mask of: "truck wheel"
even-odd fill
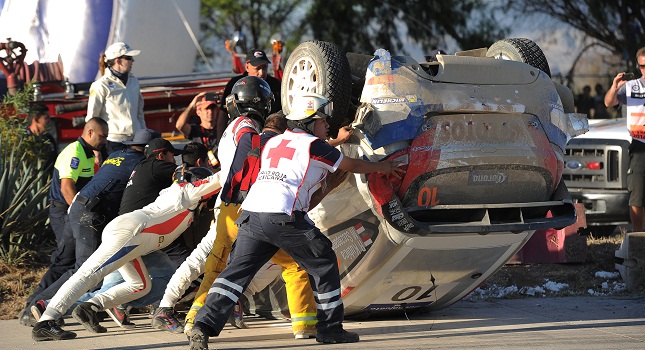
[[[487,50],[486,56],[498,59],[503,59],[523,62],[541,70],[551,77],[550,67],[544,53],[536,43],[529,39],[523,38],[511,38],[497,41]]]
[[[344,52],[336,45],[321,41],[307,41],[299,45],[291,54],[285,66],[281,89],[281,100],[284,113],[288,115],[294,99],[301,92],[314,92],[326,96],[333,104],[333,111],[329,122],[330,126],[329,134],[333,137],[337,136],[338,130],[345,119],[353,120],[353,115],[348,115],[351,95],[351,74],[349,64]]]

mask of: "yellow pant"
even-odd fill
[[[193,303],[186,317],[187,321],[192,322],[198,310],[203,306],[210,288],[216,278],[224,270],[233,243],[237,237],[238,227],[234,224],[240,215],[239,211],[240,205],[228,205],[221,204],[218,216],[215,222],[217,234],[211,253],[206,260],[204,276]],[[315,330],[317,308],[314,299],[307,272],[299,266],[290,256],[280,249],[270,260],[282,267],[282,276],[285,282],[289,309],[291,315],[293,332],[308,330]]]

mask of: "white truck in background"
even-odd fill
[[[631,138],[626,127],[626,118],[603,120],[589,120],[589,131],[569,141],[565,153],[565,166],[563,174],[563,179],[573,200],[584,205],[587,225],[586,233],[596,236],[610,235],[615,230],[616,226],[629,223],[629,196],[627,178],[629,166],[629,149]]]

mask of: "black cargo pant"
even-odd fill
[[[304,213],[298,211],[291,216],[278,213],[256,213],[244,211],[237,222],[239,229],[237,239],[231,252],[227,266],[213,283],[204,305],[198,312],[195,319],[195,327],[199,327],[210,336],[217,336],[225,324],[232,309],[256,273],[279,249],[283,249],[289,255],[303,268],[308,272],[317,306],[317,329],[319,333],[338,332],[342,327],[344,311],[340,293],[340,279],[336,257],[329,239],[318,229],[304,218]]]
[[[69,225],[67,212],[68,208],[67,204],[56,202],[51,202],[49,212],[50,225],[55,235],[57,245],[56,249],[52,252],[50,265],[32,294],[27,299],[27,307],[37,300],[36,297],[51,285],[57,281],[66,271],[73,268],[75,263],[75,243]]]

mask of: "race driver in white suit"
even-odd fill
[[[150,291],[151,281],[146,267],[140,256],[167,246],[183,233],[193,220],[194,214],[206,200],[219,192],[220,188],[219,173],[214,174],[206,168],[197,167],[187,170],[178,170],[175,174],[175,183],[162,191],[154,202],[141,209],[119,216],[110,222],[104,229],[100,246],[65,284],[60,289],[51,300],[39,321],[32,329],[32,338],[37,341],[72,339],[76,337],[76,333],[63,330],[53,321],[64,315],[68,308],[84,293],[99,283],[107,274],[118,269],[125,281],[83,303],[74,309],[71,315],[88,330],[95,333],[103,333],[108,331],[98,323],[97,312],[139,298]]]

